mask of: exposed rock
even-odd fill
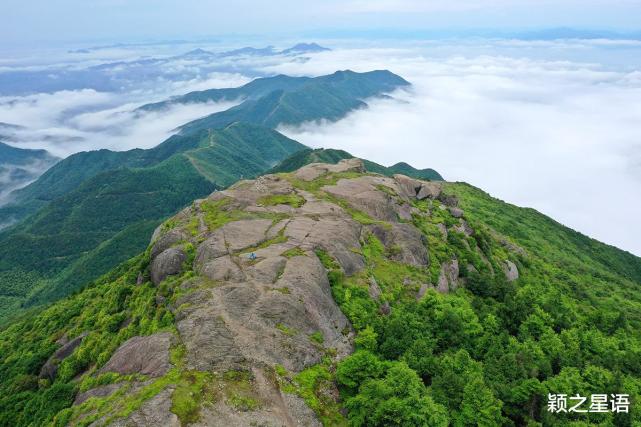
[[[512,261],[508,260],[506,260],[504,265],[503,268],[507,281],[510,282],[517,280],[519,277],[519,272],[517,267]]]
[[[402,191],[402,194],[411,199],[415,198],[420,190],[422,185],[421,181],[401,174],[396,174],[392,177],[398,184]]]
[[[335,165],[322,163],[312,163],[301,168],[295,172],[295,176],[300,179],[306,181],[311,181],[319,177],[330,173],[353,172],[364,173],[365,169],[362,160],[354,158],[350,159],[344,159],[340,161]]]
[[[133,337],[126,341],[120,346],[101,370],[99,372],[116,372],[124,375],[131,374],[140,374],[152,377],[158,377],[164,375],[170,367],[169,356],[169,350],[173,337],[171,333],[158,333],[148,336],[141,336]]]
[[[294,217],[287,226],[284,234],[288,237],[288,244],[311,250],[321,248],[332,254],[337,260],[347,275],[351,275],[365,267],[364,261],[361,255],[353,251],[362,249],[359,242],[360,232],[360,225],[350,218],[336,217],[325,217],[317,221],[308,217]]]
[[[460,224],[453,227],[454,230],[469,237],[473,235],[474,231],[465,220],[461,219]]]
[[[171,398],[173,391],[172,387],[164,390],[145,402],[140,408],[133,412],[125,419],[118,420],[109,425],[113,427],[129,427],[133,426],[140,427],[182,427],[177,415],[171,412],[172,402]]]
[[[402,204],[398,206],[397,210],[398,218],[403,221],[410,221],[413,219],[412,216],[414,209],[409,203],[402,203]]]
[[[439,230],[441,233],[443,240],[447,241],[448,235],[447,227],[442,223],[438,223],[437,226]]]
[[[177,274],[181,272],[183,263],[186,259],[186,255],[180,248],[169,248],[158,255],[152,262],[150,268],[152,282],[157,285],[161,282],[168,276]]]
[[[231,256],[218,257],[206,263],[199,269],[200,273],[209,278],[216,281],[227,281],[240,282],[245,280],[245,276],[240,267],[234,261]]]
[[[152,260],[156,258],[159,254],[175,245],[180,242],[185,240],[187,237],[186,233],[181,230],[177,229],[173,229],[162,235],[153,245],[150,254]]]
[[[372,232],[384,244],[386,257],[421,269],[429,264],[426,237],[411,223],[412,215],[422,215],[411,203],[418,199],[441,197],[441,185],[399,176],[391,178],[371,174],[348,179],[343,178],[321,188],[319,192],[294,188],[289,180],[273,175],[239,182],[226,190],[214,193],[204,201],[196,201],[183,215],[174,230],[158,231],[153,241],[151,273],[153,283],[159,283],[169,275],[179,273],[187,256],[176,245],[185,240],[196,246],[193,276],[178,285],[179,296],[169,309],[174,313],[179,339],[185,350],[182,369],[209,372],[221,378],[229,370],[251,371],[251,393],[261,404],[249,410],[239,410],[224,396],[200,408],[200,417],[194,426],[321,426],[321,422],[303,399],[280,391],[272,368],[279,364],[293,375],[321,362],[330,348],[337,361],[353,352],[354,330],[334,300],[325,268],[316,253],[321,249],[337,263],[347,276],[364,273],[365,263],[360,242]],[[168,373],[171,334],[166,333],[143,337],[135,337],[123,343],[100,372],[139,373],[155,377]],[[117,420],[115,425],[176,425],[178,421],[171,411],[171,385],[123,420]],[[335,165],[312,164],[293,173],[297,179],[309,181],[329,173],[364,172],[361,160],[351,159]],[[225,200],[218,208],[225,211],[243,211],[243,219],[231,221],[215,230],[206,225],[204,202]],[[458,286],[458,261],[443,264],[439,286],[448,291]],[[265,195],[295,195],[303,196],[306,201],[301,207],[265,204]],[[383,301],[381,288],[372,276],[369,283],[369,294],[379,305],[380,314],[387,316],[393,311],[390,302]],[[116,391],[113,386],[95,389],[78,396],[79,402],[94,396],[105,396]],[[186,227],[195,217],[200,223],[198,236],[193,237]],[[420,283],[412,276],[402,281],[413,294]],[[432,285],[421,284],[416,296],[420,300]],[[353,208],[376,220],[366,221],[354,214]],[[323,336],[322,345],[309,337],[316,334]],[[156,298],[158,304],[167,305],[170,299]],[[325,391],[338,400],[338,390]]]
[[[458,201],[457,196],[440,194],[438,198],[444,205],[450,207],[454,207],[458,206]]]
[[[391,313],[391,308],[389,302],[385,301],[379,308],[379,311],[382,315],[387,316]]]
[[[419,300],[426,294],[428,289],[433,288],[433,286],[429,284],[425,283],[422,283],[420,287],[418,293],[417,291],[416,299]]]
[[[395,181],[386,177],[374,176],[362,176],[354,179],[341,179],[334,185],[322,187],[323,191],[346,201],[354,208],[362,211],[371,217],[380,220],[397,222],[398,216],[399,204],[397,200],[385,192],[381,191],[377,187],[382,185],[397,193],[398,188]]]
[[[464,213],[463,210],[457,207],[449,207],[448,209],[451,215],[456,218],[460,218],[462,217]]]
[[[115,383],[101,386],[95,388],[84,392],[80,392],[76,397],[73,404],[78,406],[90,398],[95,397],[97,398],[109,396],[122,387],[124,383]]]
[[[71,355],[82,342],[87,333],[84,333],[71,340],[66,339],[66,333],[59,341],[60,343],[64,343],[47,361],[42,367],[38,378],[54,381],[56,377],[59,363]]]
[[[458,260],[455,259],[448,262],[442,264],[440,273],[438,281],[437,289],[441,292],[445,293],[454,290],[458,287],[459,283],[458,279],[459,273],[459,267]]]
[[[419,190],[415,197],[419,200],[427,199],[425,198],[435,199],[439,197],[441,193],[442,186],[440,183],[432,182],[427,182],[423,181]]]
[[[376,281],[374,277],[370,277],[369,282],[369,295],[372,299],[377,300],[379,299],[382,292]]]
[[[411,224],[402,224],[394,223],[388,227],[381,225],[375,225],[369,226],[365,229],[378,238],[388,250],[390,258],[400,262],[416,266],[426,266],[428,263],[427,240],[423,234]]]
[[[259,426],[314,427],[321,427],[322,423],[317,418],[313,411],[309,408],[301,398],[295,395],[282,392],[272,377],[272,373],[265,369],[253,368],[252,372],[253,380],[251,384],[251,392],[255,400],[261,402],[256,409],[249,411],[238,410],[227,405],[224,398],[220,399],[211,406],[205,406],[201,411],[200,420],[190,425],[194,427],[226,426],[233,427]]]

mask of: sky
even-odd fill
[[[374,31],[384,35],[386,31],[466,30],[475,29],[515,30],[558,27],[591,28],[625,31],[640,29],[641,4],[639,0],[350,0],[330,0],[316,1],[282,0],[261,1],[251,0],[219,1],[203,0],[3,0],[0,9],[0,44],[15,46],[27,44],[48,44],[58,42],[93,42],[104,40],[182,39],[186,38],[239,35],[274,36],[290,34],[312,34],[317,36],[338,31],[342,34],[361,31]]]
[[[278,74],[316,76],[348,68],[359,72],[387,68],[412,82],[411,90],[392,93],[390,99],[368,100],[369,108],[354,112],[337,123],[312,123],[278,130],[311,147],[339,148],[388,166],[402,160],[415,166],[436,168],[447,180],[468,182],[505,201],[539,210],[562,223],[602,241],[641,255],[641,147],[641,1],[627,0],[474,0],[446,1],[332,0],[302,3],[286,0],[263,2],[240,0],[234,2],[146,0],[42,1],[3,0],[0,17],[0,135],[12,133],[9,143],[25,148],[45,148],[61,158],[82,150],[151,148],[169,137],[180,124],[233,106],[238,100],[218,104],[178,105],[163,113],[134,112],[139,105],[196,90],[241,85],[257,77]],[[300,41],[316,41],[333,51],[297,57],[283,56],[205,59],[181,57],[194,47],[219,52],[248,45],[287,47]],[[1,127],[2,122],[23,126],[9,131]],[[557,27],[572,28],[580,32],[558,31]]]

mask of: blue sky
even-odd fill
[[[288,35],[315,34],[369,30],[380,30],[382,35],[395,31],[419,31],[487,29],[514,30],[563,27],[608,29],[620,31],[641,30],[641,0],[380,0],[331,0],[303,2],[294,0],[253,1],[249,0],[222,1],[199,0],[3,0],[1,8],[0,43],[7,45],[39,43],[106,41],[203,37],[221,35]]]

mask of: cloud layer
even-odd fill
[[[340,148],[384,164],[407,161],[418,167],[434,167],[448,179],[466,181],[512,203],[535,208],[563,223],[593,237],[641,255],[641,229],[636,221],[641,215],[641,105],[641,83],[639,71],[614,72],[594,64],[489,56],[429,59],[419,50],[370,49],[326,53],[295,69],[288,65],[279,66],[278,71],[321,73],[338,68],[368,69],[389,68],[414,83],[413,91],[394,93],[395,100],[371,101],[369,109],[356,112],[336,124],[308,124],[295,129],[282,129],[287,135],[311,146]]]

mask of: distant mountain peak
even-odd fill
[[[309,53],[313,53],[326,51],[330,51],[331,49],[321,46],[314,42],[310,43],[299,43],[290,48],[286,49],[281,52],[283,54],[292,54]]]

